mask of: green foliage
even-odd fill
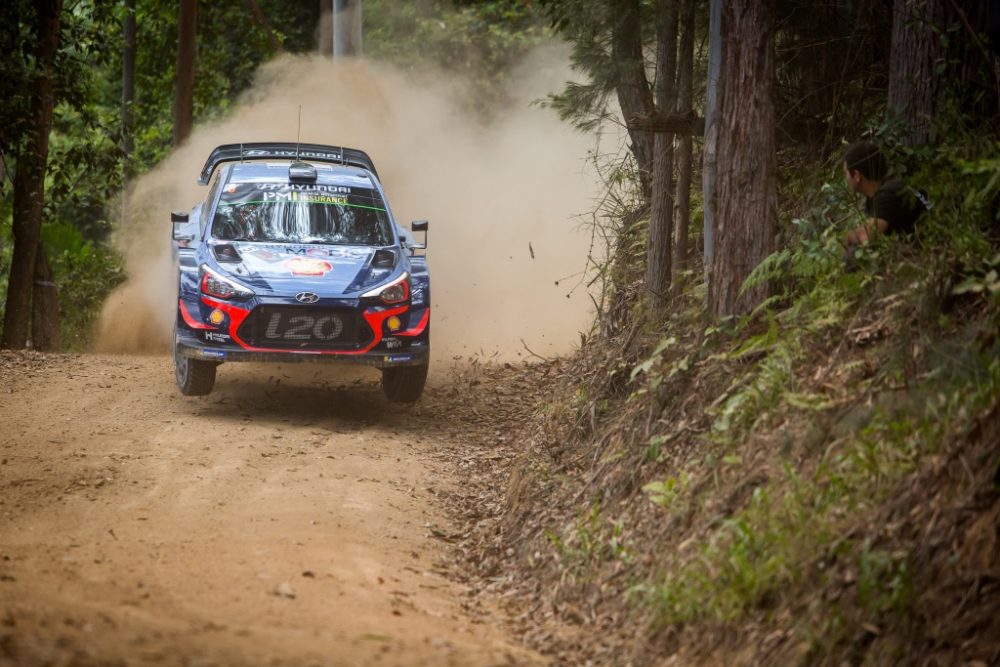
[[[218,118],[228,112],[241,93],[251,85],[258,66],[276,53],[270,39],[244,2],[200,2],[198,8],[198,44],[194,99],[194,118],[196,123]],[[136,63],[135,142],[135,170],[145,172],[166,156],[171,148],[178,25],[176,3],[163,0],[137,0],[136,23],[138,27]],[[314,48],[320,5],[316,3],[288,3],[275,0],[258,0],[258,4],[285,51],[305,52]],[[115,110],[120,103],[120,85],[109,85],[104,104]],[[105,76],[109,84],[120,80],[121,58],[120,49]],[[121,19],[107,27],[118,45],[121,38]]]
[[[548,102],[559,114],[562,119],[572,122],[578,128],[587,132],[599,129],[603,123],[614,118],[608,107],[616,83],[617,67],[611,55],[611,32],[615,21],[619,20],[619,15],[613,3],[584,0],[543,0],[542,5],[553,26],[572,46],[572,62],[574,69],[586,75],[586,83],[568,82],[563,92],[549,96]]]
[[[125,280],[122,259],[110,248],[87,241],[73,225],[62,222],[43,225],[43,243],[47,250],[55,281],[59,288],[61,337],[63,347],[68,350],[83,351],[87,348],[104,300],[113,289]]]
[[[656,481],[648,483],[642,487],[651,502],[657,506],[670,509],[676,513],[679,512],[678,503],[685,498],[689,489],[690,477],[682,472],[679,477],[671,476],[662,481]]]
[[[488,117],[494,115],[503,104],[506,93],[505,86],[509,72],[531,48],[537,46],[550,36],[537,10],[532,3],[519,0],[493,0],[449,3],[433,0],[401,3],[390,0],[366,0],[364,5],[365,47],[367,56],[407,69],[431,66],[453,74],[456,79],[471,84],[475,110]]]
[[[894,163],[911,164],[910,181],[929,192],[935,206],[919,225],[916,241],[883,237],[865,251],[865,270],[846,275],[841,268],[838,238],[856,222],[851,195],[834,181],[823,186],[804,215],[791,221],[792,240],[756,269],[747,282],[768,281],[780,291],[756,312],[731,326],[709,329],[718,352],[710,358],[735,370],[729,388],[715,404],[709,441],[728,449],[772,437],[776,420],[801,435],[819,418],[836,437],[822,441],[822,455],[803,477],[796,461],[774,453],[785,474],[755,489],[749,502],[718,523],[695,548],[667,560],[657,581],[639,586],[663,626],[706,621],[725,623],[770,609],[781,596],[825,580],[824,564],[835,561],[851,563],[854,611],[839,617],[839,631],[849,638],[851,626],[880,614],[907,615],[913,597],[911,564],[906,554],[878,548],[868,539],[858,542],[849,538],[858,521],[886,501],[904,476],[918,469],[972,417],[1000,397],[1000,349],[960,343],[973,335],[942,314],[942,308],[972,308],[980,322],[997,322],[1000,309],[996,239],[989,236],[996,221],[1000,185],[993,147],[971,139],[915,152],[889,145]],[[812,367],[827,354],[830,374],[848,377],[865,362],[838,358],[841,340],[858,321],[877,321],[898,336],[868,353],[878,373],[839,390],[817,391],[799,369]],[[683,467],[666,481],[649,483],[643,490],[656,504],[669,508],[693,504],[691,485],[678,483],[688,471]],[[921,368],[912,368],[911,350],[926,349]],[[650,359],[637,366],[633,375],[649,374],[657,366]]]
[[[602,520],[600,502],[595,499],[588,510],[571,524],[565,527],[561,534],[550,530],[546,532],[546,537],[555,549],[562,564],[578,578],[586,581],[593,574],[595,566],[604,561],[619,561],[627,563],[631,560],[631,550],[624,537],[625,527],[621,520]]]

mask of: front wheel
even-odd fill
[[[394,368],[387,368],[382,370],[382,384],[384,392],[389,401],[397,403],[412,403],[418,400],[421,395],[425,385],[428,372],[428,364],[414,366],[405,366]]]
[[[200,396],[209,394],[215,386],[217,363],[188,358],[175,351],[174,355],[175,375],[177,384],[182,394],[186,396]]]

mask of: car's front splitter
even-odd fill
[[[404,366],[425,365],[429,363],[429,349],[426,345],[412,346],[396,351],[372,351],[359,354],[334,354],[315,351],[290,351],[270,352],[251,351],[232,347],[225,347],[208,345],[192,337],[178,335],[175,339],[175,352],[188,358],[217,362],[237,362],[241,361],[279,363],[331,363],[364,365],[386,368]]]

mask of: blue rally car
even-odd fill
[[[418,400],[426,380],[429,361],[430,287],[426,259],[411,233],[395,223],[371,158],[360,150],[313,144],[249,143],[219,146],[208,158],[198,182],[209,187],[206,198],[188,213],[172,213],[173,235],[179,278],[173,354],[177,384],[184,395],[206,395],[213,389],[218,365],[228,361],[286,361],[345,362],[375,366],[382,370],[382,384],[389,401],[408,403]],[[426,220],[412,223],[411,231],[427,232]]]

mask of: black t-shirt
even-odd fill
[[[911,234],[914,230],[916,221],[927,209],[921,197],[911,189],[906,187],[900,179],[891,179],[884,182],[870,199],[866,199],[865,209],[867,214],[872,218],[885,220],[888,224],[887,233],[898,233]]]

